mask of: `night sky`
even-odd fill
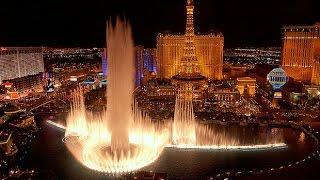
[[[143,45],[147,47],[155,47],[156,35],[160,32],[169,30],[175,33],[184,32],[185,20],[185,6],[186,0],[40,0],[6,0],[1,2],[0,7],[0,46],[46,46],[65,47],[72,46],[91,47],[95,46],[102,47],[105,43],[105,25],[107,20],[118,15],[126,16],[130,21],[133,28],[135,43]],[[196,8],[195,21],[196,27],[196,31],[203,33],[213,30],[221,31],[225,37],[225,43],[226,47],[244,46],[267,46],[280,45],[281,39],[281,27],[284,25],[310,25],[320,20],[320,4],[319,0],[195,0]]]

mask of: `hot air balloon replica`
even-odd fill
[[[274,94],[274,98],[278,99],[282,98],[282,93],[281,91],[283,86],[287,83],[289,79],[285,71],[281,68],[276,68],[271,71],[270,72],[267,76],[267,78],[268,82],[272,85]]]

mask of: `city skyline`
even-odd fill
[[[149,47],[156,47],[156,34],[169,30],[174,33],[183,33],[185,25],[184,20],[185,15],[184,0],[172,1],[167,0],[143,1],[106,1],[100,0],[88,1],[80,0],[76,1],[72,0],[66,1],[41,1],[23,2],[15,0],[2,3],[0,16],[2,20],[2,27],[0,30],[0,46],[33,46],[38,45],[45,46],[66,47],[70,46],[93,47],[95,46],[100,47],[104,46],[106,20],[112,17],[119,15],[125,16],[130,22],[132,26],[134,40],[136,45],[140,44]],[[252,0],[240,1],[229,0],[224,2],[220,1],[199,0],[195,2],[196,10],[195,32],[206,33],[211,30],[220,31],[225,35],[225,47],[248,46],[281,46],[282,27],[286,25],[308,25],[320,21],[320,13],[316,12],[317,2],[310,0],[305,1],[299,0],[293,3],[287,0],[279,2],[274,0],[261,2],[256,2]],[[5,7],[16,7],[14,14],[10,9]]]

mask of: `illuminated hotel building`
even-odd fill
[[[150,71],[153,72],[157,72],[156,65],[156,57],[157,53],[156,48],[146,48],[148,49],[144,49],[143,55],[144,63],[144,67]]]
[[[156,62],[156,49],[152,48],[149,48],[145,49],[144,46],[140,45],[135,47],[135,59],[136,77],[136,84],[137,86],[141,85],[142,80],[146,71],[146,70],[152,72],[156,72],[156,66],[155,68]]]
[[[39,47],[10,47],[6,48],[2,47],[1,49],[0,47],[0,85],[4,79],[5,80],[6,80],[18,78],[30,75],[35,75],[41,72],[44,72],[43,49]]]
[[[311,82],[311,83],[319,85],[319,66],[320,44],[320,22],[312,26],[287,26],[283,28],[284,32],[283,42],[282,63],[281,62],[282,67],[288,75],[298,81]]]
[[[143,68],[144,70],[143,55],[144,47],[139,45],[135,47],[135,60],[136,76],[136,83],[135,81],[136,86],[139,86],[143,77]]]
[[[312,84],[320,86],[320,55],[319,55],[315,57],[315,61],[313,65],[312,77],[311,82]]]
[[[193,16],[194,6],[192,0],[188,0],[186,8],[187,8],[187,12],[186,29],[185,35],[159,34],[157,38],[157,69],[158,77],[163,78],[170,78],[178,74],[182,71],[181,66],[183,64],[185,64],[184,59],[186,51],[189,51],[189,53],[195,53],[190,55],[196,57],[191,62],[200,74],[210,79],[222,79],[223,58],[223,54],[224,38],[222,33],[214,33],[203,35],[194,34],[194,27]],[[186,43],[189,45],[191,45],[186,47]],[[190,46],[191,49],[187,50]]]
[[[107,59],[106,50],[104,47],[102,55],[102,71],[104,79],[106,76],[107,78],[107,67],[108,69],[107,65],[108,67],[107,63]]]

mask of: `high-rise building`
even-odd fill
[[[311,82],[313,85],[317,85],[320,86],[320,55],[319,55],[315,57],[315,62],[313,64],[312,77]]]
[[[194,4],[192,0],[188,0],[186,8],[187,12],[186,28],[185,35],[163,34],[159,34],[157,37],[157,71],[158,77],[165,78],[170,78],[184,71],[185,72],[190,71],[197,72],[206,77],[210,79],[222,79],[223,58],[223,54],[224,38],[222,33],[212,33],[204,35],[194,34],[194,23],[193,18],[194,8]]]
[[[311,26],[287,26],[283,28],[284,34],[283,40],[282,61],[282,67],[288,75],[298,81],[311,82],[319,85],[319,65],[320,45],[320,23],[316,23],[315,25]]]
[[[145,68],[149,71],[157,73],[155,72],[157,72],[156,65],[156,57],[157,53],[156,48],[147,48],[149,49],[144,49],[143,54],[144,68]]]
[[[44,71],[43,50],[41,47],[3,47],[1,48],[0,49],[0,84],[1,84],[3,80],[18,78],[30,75],[34,75]]]
[[[13,88],[16,90],[21,92],[26,90],[26,91],[43,85],[43,75],[44,74],[40,73],[35,75],[30,75],[19,78],[15,78],[8,81],[11,83],[13,83]]]
[[[104,48],[102,55],[102,71],[104,78],[107,77],[107,67],[108,69],[107,65],[108,67],[107,60],[106,49]]]
[[[140,45],[135,47],[135,56],[136,74],[136,84],[137,86],[141,85],[142,80],[145,73],[148,72],[155,72],[156,74],[156,49],[154,48],[146,48],[145,50],[144,46]]]
[[[136,74],[136,83],[135,81],[136,86],[139,86],[141,83],[141,81],[143,77],[144,64],[143,57],[144,47],[140,45],[135,47],[135,58]]]

